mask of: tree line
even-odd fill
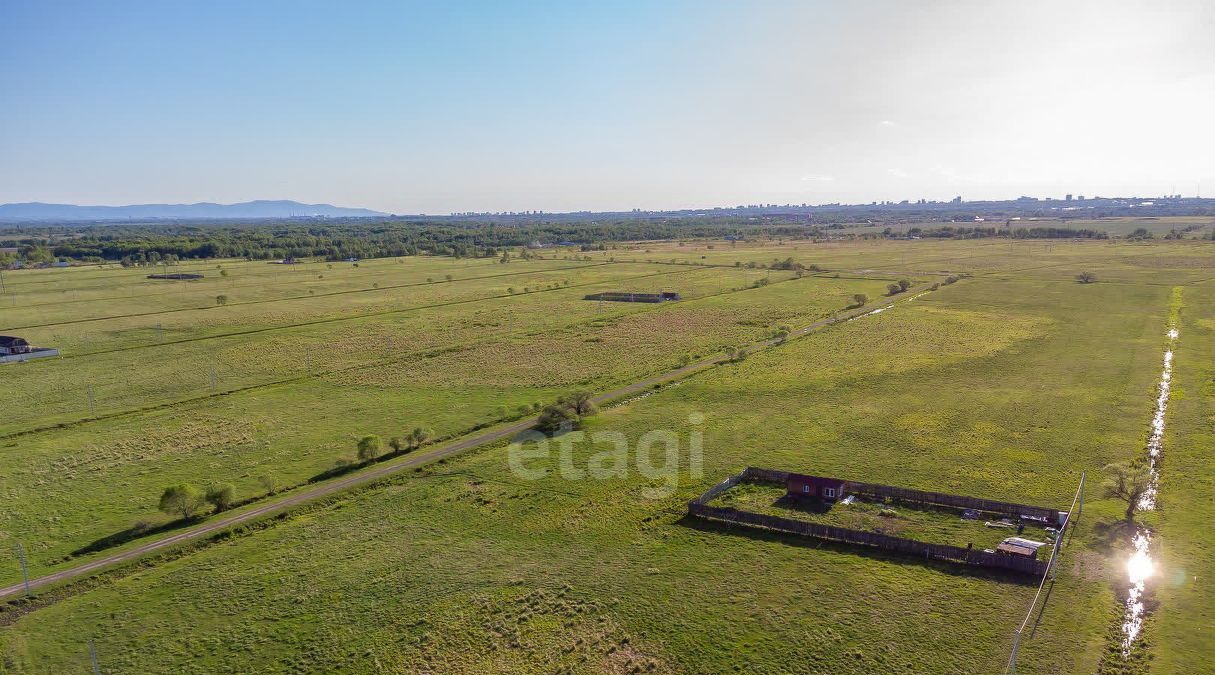
[[[461,257],[497,257],[507,249],[524,247],[536,243],[580,246],[583,250],[603,249],[613,242],[735,236],[815,237],[822,229],[791,224],[755,223],[730,218],[696,219],[661,218],[594,223],[564,222],[537,222],[505,225],[491,222],[440,222],[395,220],[372,223],[353,222],[336,224],[158,225],[120,225],[88,226],[76,229],[61,227],[27,228],[6,234],[7,242],[18,249],[15,259],[31,262],[48,262],[59,258],[92,261],[127,261],[132,264],[152,264],[182,259],[241,258],[260,260],[309,257],[335,260],[428,254]]]
[[[1013,220],[1001,226],[944,225],[854,233],[846,231],[856,222],[813,223],[784,216],[745,217],[728,216],[623,218],[606,221],[553,220],[502,223],[489,221],[385,219],[381,221],[356,220],[322,223],[286,222],[104,225],[11,227],[0,233],[2,244],[17,251],[0,251],[0,265],[74,260],[90,262],[121,262],[127,265],[152,265],[192,259],[234,258],[269,260],[289,258],[319,258],[333,260],[421,255],[464,257],[498,257],[507,251],[535,244],[577,246],[583,251],[602,250],[624,242],[636,241],[723,238],[734,241],[754,239],[847,239],[918,238],[1107,239],[1110,235],[1102,230],[1041,226],[1012,228]],[[1126,236],[1131,239],[1152,237],[1144,229]]]
[[[1037,239],[1071,239],[1075,238],[1096,239],[1109,239],[1109,234],[1103,231],[1090,229],[1076,229],[1061,227],[1013,227],[1009,224],[1003,227],[990,227],[946,226],[930,228],[913,227],[907,230],[907,236],[926,238],[953,238],[964,239],[987,238]],[[894,233],[888,227],[884,234],[889,236]]]

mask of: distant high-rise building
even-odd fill
[[[1073,195],[1069,193],[1065,195],[1065,200],[1068,201],[1072,201],[1073,199]]]

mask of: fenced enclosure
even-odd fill
[[[587,294],[583,299],[590,300],[620,302],[657,303],[681,300],[681,295],[676,292],[665,291],[657,293],[619,292],[606,292]]]
[[[160,274],[151,274],[145,276],[149,279],[168,280],[194,280],[203,279],[204,275],[196,273],[164,273]]]
[[[986,567],[1004,569],[1040,576],[1047,570],[1047,563],[1036,559],[992,553],[945,544],[935,544],[889,535],[820,524],[723,507],[717,507],[691,502],[689,506],[689,514],[702,518],[758,527],[793,534],[877,547],[899,553],[930,559],[978,565]]]
[[[724,480],[689,502],[688,513],[694,517],[861,545],[872,546],[924,559],[945,561],[1043,576],[1049,571],[1063,534],[1067,513],[1042,507],[874,484],[846,481],[850,493],[925,505],[978,510],[1016,517],[1049,518],[1060,525],[1050,561],[990,552],[979,549],[927,542],[874,532],[870,532],[751,512],[734,508],[711,506],[710,502],[742,482],[784,485],[791,472],[752,467],[748,468]]]

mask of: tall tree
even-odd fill
[[[1143,497],[1151,488],[1152,477],[1149,467],[1142,462],[1123,462],[1107,465],[1105,469],[1109,476],[1103,485],[1105,495],[1126,502],[1125,519],[1129,522],[1133,522],[1135,514]]]
[[[592,400],[594,395],[591,391],[580,390],[567,395],[561,398],[558,402],[568,405],[577,416],[583,417],[595,414],[596,408]]]

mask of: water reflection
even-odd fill
[[[1155,564],[1150,554],[1151,531],[1139,525],[1132,539],[1133,552],[1127,563],[1128,584],[1123,623],[1123,655],[1128,657],[1142,629],[1145,607],[1143,602],[1147,581],[1155,573]],[[1146,450],[1150,474],[1149,486],[1139,501],[1137,510],[1146,511],[1155,509],[1158,490],[1159,466],[1165,423],[1165,417],[1170,394],[1173,363],[1173,343],[1179,335],[1177,328],[1171,328],[1168,332],[1169,343],[1164,355],[1162,372]]]
[[[1132,539],[1133,553],[1127,564],[1128,579],[1130,583],[1127,592],[1123,625],[1123,657],[1128,656],[1141,630],[1144,617],[1144,607],[1143,598],[1147,580],[1154,572],[1155,565],[1149,553],[1150,541],[1150,532],[1141,528]]]
[[[864,313],[849,318],[844,322],[850,322],[862,318],[880,313],[893,307],[895,303],[891,302],[891,303]],[[921,292],[906,299],[905,301],[912,301],[926,294],[928,292]]]

